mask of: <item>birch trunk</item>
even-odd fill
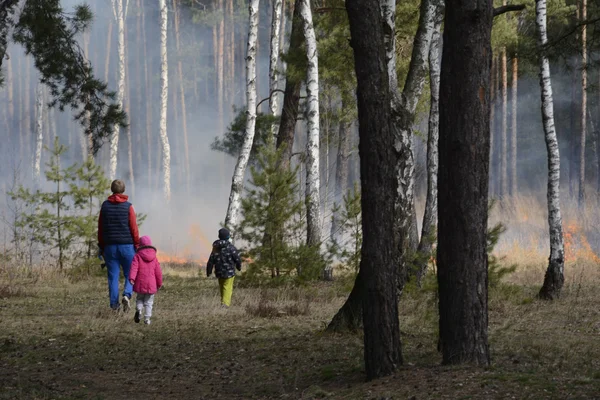
[[[36,148],[34,162],[34,182],[39,183],[41,171],[41,164],[43,141],[43,127],[44,105],[44,88],[42,83],[38,83],[37,91],[36,96]]]
[[[147,55],[148,51],[147,49],[148,45],[146,35],[146,19],[144,2],[142,0],[142,27],[144,70],[144,92],[145,96],[144,96],[146,120],[146,126],[147,172],[148,176],[147,187],[151,189],[153,180],[152,155],[153,144],[152,131],[152,97],[153,93],[148,68],[149,59]]]
[[[579,148],[580,152],[579,159],[579,182],[578,205],[581,210],[584,210],[585,200],[585,162],[586,158],[585,153],[586,147],[587,125],[587,56],[587,25],[584,23],[581,28],[581,42],[582,48],[581,71],[581,103],[581,131]],[[587,21],[587,0],[581,0],[581,21]]]
[[[395,54],[395,0],[386,0],[382,5],[382,14],[384,22],[384,38],[386,45],[387,66],[392,94],[392,113],[394,122],[395,134],[394,147],[399,155],[396,170],[396,175],[398,182],[398,191],[396,200],[395,235],[394,240],[397,247],[397,256],[400,269],[399,290],[403,287],[408,271],[405,258],[406,253],[416,251],[416,247],[412,248],[411,243],[418,244],[418,237],[415,237],[416,223],[414,204],[414,159],[412,145],[412,127],[414,122],[417,103],[421,95],[426,78],[429,51],[436,18],[443,11],[442,0],[428,0],[421,3],[419,22],[418,28],[414,39],[411,59],[407,76],[402,94],[398,94],[396,75]]]
[[[310,246],[316,246],[320,245],[321,239],[321,229],[320,196],[319,139],[319,84],[318,61],[317,43],[312,18],[312,14],[309,0],[302,0],[300,13],[303,23],[308,62],[307,73],[307,106],[308,132],[306,170],[307,174],[306,191],[307,225],[307,244]]]
[[[269,107],[271,115],[277,115],[279,106],[278,102],[279,98],[279,94],[275,92],[278,88],[279,75],[278,66],[280,47],[280,38],[281,28],[282,10],[283,0],[273,0],[273,13],[271,28],[271,38],[270,59],[269,74],[270,78],[269,91]],[[271,128],[271,133],[274,137],[278,130],[278,125],[275,121]]]
[[[161,92],[160,115],[160,135],[162,146],[162,160],[164,176],[163,187],[165,200],[169,202],[171,197],[170,164],[170,147],[167,132],[167,118],[168,96],[168,69],[167,46],[167,37],[168,15],[166,0],[159,0],[161,24],[160,27],[160,43],[161,65]]]
[[[517,155],[518,148],[517,137],[517,128],[518,98],[518,59],[516,53],[512,60],[512,89],[511,100],[512,102],[511,121],[511,177],[510,196],[516,196],[518,192]]]
[[[217,72],[218,88],[218,94],[217,98],[218,104],[218,114],[219,134],[224,134],[224,89],[225,85],[224,80],[224,63],[225,59],[224,46],[224,40],[225,36],[224,27],[224,19],[223,17],[219,23],[218,36],[218,68]],[[219,10],[223,13],[225,10],[225,5],[224,0],[219,0]]]
[[[180,40],[180,31],[179,27],[180,23],[180,12],[177,6],[177,0],[173,0],[173,4],[175,17],[176,47],[178,54],[178,65],[179,87],[181,108],[182,128],[183,133],[184,165],[186,188],[188,192],[191,190],[190,165],[187,123],[187,118],[185,92],[181,49]]]
[[[560,208],[560,158],[558,142],[554,122],[552,86],[551,82],[549,61],[545,52],[548,41],[547,37],[546,16],[547,7],[546,0],[536,0],[536,22],[538,34],[537,42],[541,53],[540,78],[543,124],[548,155],[548,190],[547,194],[548,206],[548,216],[550,239],[550,251],[549,264],[545,276],[544,283],[539,293],[540,298],[552,300],[558,297],[564,282],[564,248],[562,228],[562,220]]]
[[[501,198],[505,197],[508,193],[508,176],[507,172],[508,160],[507,112],[507,59],[506,50],[504,47],[501,52],[500,62],[501,78],[501,95],[502,99],[501,108],[501,132],[500,177],[501,186],[500,195]]]
[[[112,0],[114,16],[117,23],[118,63],[118,68],[119,76],[117,90],[117,103],[122,109],[125,89],[125,18],[126,8],[123,4],[124,0]],[[118,158],[118,147],[120,128],[119,124],[115,124],[110,140],[110,179],[116,179]]]
[[[241,196],[245,171],[247,166],[255,134],[256,116],[256,47],[258,31],[258,14],[259,0],[251,0],[249,4],[249,27],[246,62],[246,92],[247,108],[246,112],[247,118],[246,123],[244,140],[240,154],[237,161],[232,179],[231,189],[228,208],[225,220],[225,226],[232,230],[237,226],[239,210],[241,205]]]
[[[437,190],[438,156],[439,118],[440,55],[441,37],[441,28],[442,18],[435,21],[435,27],[432,37],[429,55],[430,97],[430,108],[428,130],[427,155],[427,194],[420,241],[418,249],[420,263],[417,273],[417,282],[420,287],[422,280],[426,273],[435,240],[437,221]]]

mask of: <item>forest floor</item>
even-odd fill
[[[490,368],[440,366],[441,358],[437,351],[437,315],[435,293],[432,289],[406,289],[400,304],[404,362],[395,375],[372,382],[365,382],[361,336],[325,334],[323,329],[345,299],[352,283],[348,279],[296,288],[257,289],[236,287],[232,307],[226,311],[219,307],[217,283],[212,279],[199,278],[196,271],[166,270],[165,286],[156,297],[153,321],[149,326],[133,323],[133,312],[115,315],[108,310],[105,277],[75,278],[54,273],[5,268],[0,271],[0,399],[381,399],[600,399],[600,295],[597,265],[581,265],[579,269],[571,268],[562,298],[552,303],[535,300],[538,287],[518,282],[535,278],[539,284],[543,277],[543,266],[515,273],[508,281],[490,290],[489,308],[490,316],[489,339],[493,364]]]

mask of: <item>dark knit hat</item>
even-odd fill
[[[224,228],[223,228],[219,230],[218,235],[219,239],[222,240],[228,240],[230,237],[230,232],[228,229]]]

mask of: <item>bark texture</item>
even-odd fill
[[[292,155],[296,122],[298,118],[300,93],[302,83],[301,80],[297,79],[292,75],[288,74],[286,77],[286,84],[284,94],[283,107],[278,132],[276,145],[278,149],[283,148],[281,164],[281,168],[289,168]],[[302,22],[300,18],[301,0],[295,0],[290,39],[289,51],[294,51],[302,46],[304,39],[302,26]]]
[[[302,0],[300,13],[303,23],[308,63],[307,72],[307,103],[308,135],[306,154],[306,170],[307,174],[306,187],[307,233],[307,245],[316,246],[320,245],[321,239],[320,187],[320,163],[319,150],[320,146],[319,121],[319,82],[318,59],[317,43],[313,24],[310,0]]]
[[[440,54],[442,13],[440,13],[438,18],[435,22],[435,26],[431,42],[429,56],[430,96],[430,109],[428,127],[427,156],[427,194],[421,234],[418,250],[420,261],[417,272],[417,283],[420,286],[427,270],[435,239],[437,224],[437,188],[439,121],[439,96],[440,74]]]
[[[545,48],[548,42],[546,17],[547,9],[546,0],[536,0],[536,23],[538,36],[537,41],[541,52],[540,63],[540,82],[542,102],[542,115],[548,158],[548,190],[547,194],[548,204],[548,215],[550,239],[550,252],[549,263],[542,288],[539,293],[539,298],[552,300],[559,297],[564,281],[564,247],[562,227],[562,220],[560,206],[560,157],[557,136],[554,122],[553,105],[553,99],[549,60],[545,53]]]
[[[507,113],[508,109],[508,101],[507,68],[507,59],[506,50],[504,47],[501,52],[500,60],[501,82],[501,138],[500,171],[500,197],[505,197],[508,193],[508,136],[507,127],[508,117]]]
[[[391,97],[387,67],[382,17],[378,0],[348,0],[345,4],[348,13],[357,80],[357,97],[360,141],[359,145],[361,177],[363,240],[360,269],[364,282],[363,311],[364,333],[364,354],[367,379],[373,379],[393,373],[402,362],[398,315],[398,301],[396,287],[398,272],[395,262],[396,247],[393,241],[381,239],[394,237],[395,199],[398,183],[395,174],[397,158],[393,145],[394,133],[391,117]]]
[[[43,127],[44,105],[44,88],[42,83],[39,83],[37,88],[36,97],[36,127],[35,131],[36,135],[36,150],[34,160],[34,169],[33,167],[34,175],[34,180],[36,183],[39,182],[41,171],[41,164],[43,141]]]
[[[490,106],[489,88],[492,51],[491,46],[491,34],[493,11],[492,1],[462,0],[449,0],[446,5],[440,89],[440,111],[438,221],[439,228],[437,256],[439,295],[439,320],[440,342],[444,364],[470,363],[486,366],[490,361],[487,333],[488,325],[487,229],[488,205]]]
[[[160,75],[161,87],[160,122],[159,124],[160,130],[160,137],[162,145],[162,163],[164,176],[163,181],[163,189],[165,200],[169,203],[171,196],[170,156],[170,146],[167,131],[167,118],[168,96],[168,69],[167,46],[167,36],[168,14],[166,0],[159,0],[160,10],[160,20],[161,18],[160,30],[161,77]]]
[[[124,0],[112,0],[113,12],[117,24],[118,68],[117,101],[119,107],[123,109],[125,89],[125,30],[125,19],[127,11],[124,5]],[[110,164],[109,175],[110,179],[116,179],[118,159],[118,149],[120,126],[119,124],[115,124],[110,140]]]
[[[512,77],[511,100],[512,104],[511,117],[511,175],[510,196],[516,196],[518,192],[517,155],[518,155],[517,130],[518,100],[518,59],[516,53],[512,60]]]
[[[234,229],[237,224],[239,211],[241,204],[241,197],[243,186],[243,181],[251,150],[255,134],[256,116],[256,49],[258,30],[258,14],[259,0],[251,0],[249,4],[249,27],[247,51],[246,64],[246,94],[247,108],[246,112],[247,118],[246,122],[244,142],[234,170],[228,208],[225,220],[225,226]]]
[[[278,65],[280,49],[280,39],[283,4],[283,0],[274,0],[272,13],[270,57],[269,72],[270,79],[269,90],[269,107],[271,115],[277,115],[279,108],[279,95],[275,91],[278,89],[279,75]],[[275,135],[278,129],[278,124],[274,123],[272,127],[272,134]]]

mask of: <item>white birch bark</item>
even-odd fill
[[[43,127],[44,105],[44,87],[42,83],[38,83],[37,91],[36,96],[36,149],[34,161],[34,182],[39,182],[41,173],[41,164],[43,141]]]
[[[387,66],[392,97],[392,110],[395,128],[395,137],[394,146],[398,155],[396,170],[396,175],[398,182],[398,190],[396,201],[396,235],[394,239],[398,246],[399,263],[403,280],[406,272],[403,257],[411,242],[418,243],[418,238],[411,239],[411,225],[413,221],[414,205],[414,161],[412,139],[412,126],[414,121],[417,104],[422,92],[426,77],[431,40],[434,29],[434,22],[443,11],[443,0],[425,0],[421,3],[419,23],[413,43],[413,49],[409,69],[402,93],[398,94],[398,87],[396,75],[395,44],[395,0],[385,0],[381,5],[381,10],[384,21],[384,39],[386,44]]]
[[[428,256],[431,254],[437,225],[437,193],[438,159],[439,115],[440,58],[441,36],[441,32],[442,14],[436,22],[431,42],[429,57],[430,95],[430,108],[428,128],[427,155],[427,194],[420,241],[418,251],[424,256]],[[417,281],[420,286],[427,269],[429,259],[425,258],[421,263],[417,276]]]
[[[252,147],[255,133],[256,117],[256,60],[258,29],[258,14],[259,0],[250,0],[249,7],[249,27],[246,62],[246,98],[247,102],[245,135],[243,145],[234,170],[227,212],[225,220],[225,226],[232,230],[237,226],[242,193],[244,176]]]
[[[118,72],[117,99],[117,103],[122,110],[125,90],[125,19],[127,8],[124,4],[124,0],[112,0],[113,12],[117,24],[118,30],[117,34],[118,40]],[[110,140],[110,169],[109,171],[110,179],[116,179],[118,156],[118,147],[120,127],[120,124],[115,124]]]
[[[548,42],[547,35],[546,15],[547,9],[546,0],[536,0],[536,22],[538,33],[538,46],[541,52],[540,61],[540,79],[542,106],[542,117],[548,156],[548,190],[547,194],[549,231],[550,235],[550,253],[549,264],[545,277],[544,284],[540,292],[540,297],[550,299],[558,297],[564,281],[564,247],[562,227],[562,220],[560,206],[560,157],[557,136],[554,123],[552,86],[551,82],[549,62],[545,48]]]
[[[164,197],[168,203],[171,197],[170,166],[170,149],[169,140],[167,132],[167,118],[168,96],[168,69],[167,46],[167,37],[168,15],[166,0],[159,0],[161,25],[160,23],[160,43],[161,65],[161,92],[160,115],[160,121],[159,125],[161,144],[162,144],[163,166],[164,176],[163,185]]]
[[[279,76],[278,64],[280,49],[280,41],[283,1],[281,0],[273,0],[273,6],[271,32],[270,64],[269,71],[270,80],[269,89],[269,107],[271,115],[277,115],[279,108],[279,96],[277,92]],[[271,135],[276,136],[278,129],[278,125],[275,121],[271,128]]]
[[[11,40],[15,25],[18,23],[21,14],[27,0],[7,0],[2,3],[2,7],[0,7],[0,67],[1,67],[8,48],[8,42]]]
[[[306,42],[307,56],[308,65],[307,70],[307,107],[308,129],[307,154],[306,167],[307,171],[306,194],[307,220],[308,229],[307,234],[307,244],[312,246],[319,245],[321,241],[320,193],[319,142],[319,80],[317,43],[313,24],[311,8],[309,0],[302,0],[300,14],[303,21],[304,34]]]

